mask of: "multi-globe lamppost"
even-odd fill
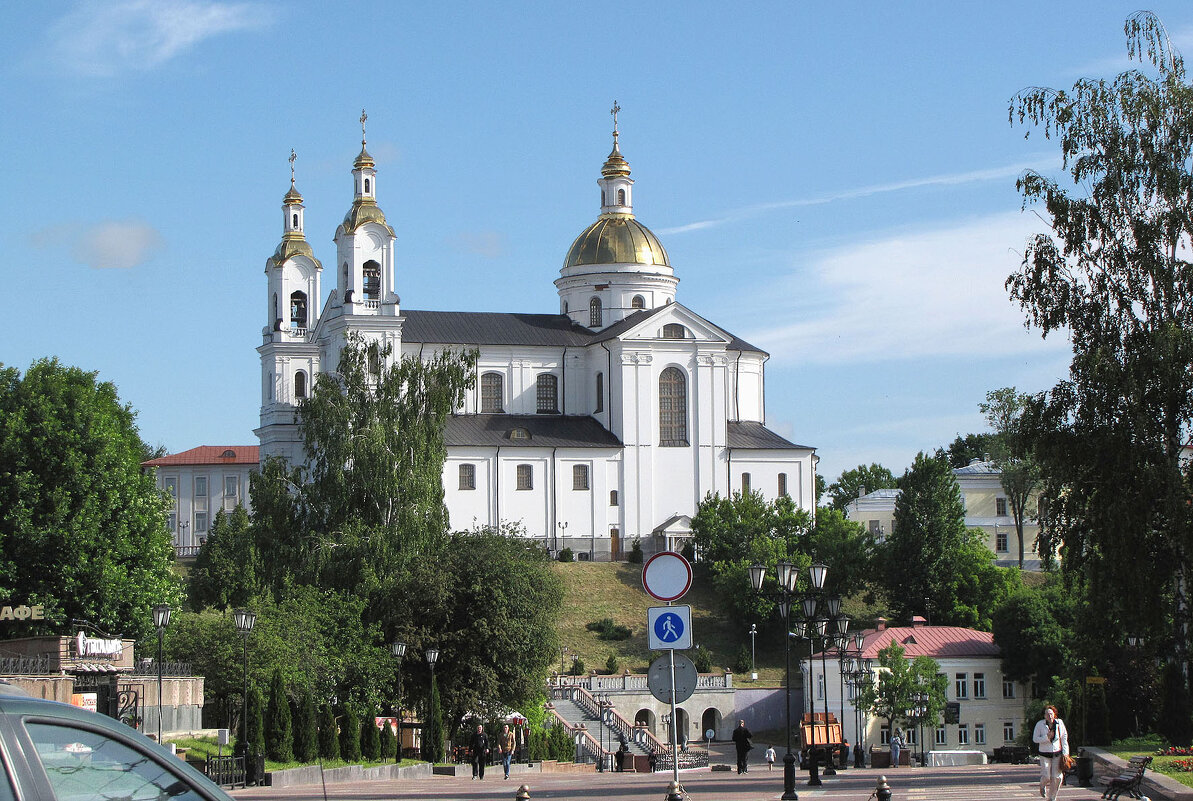
[[[393,642],[391,646],[391,651],[397,662],[397,674],[398,678],[397,689],[397,743],[395,753],[395,763],[400,763],[402,759],[402,734],[403,722],[402,699],[402,660],[408,647],[405,642]]]
[[[865,735],[867,716],[860,703],[863,693],[872,682],[873,660],[868,658],[861,658],[864,644],[864,635],[858,631],[855,636],[856,651],[845,660],[845,681],[851,692],[854,709],[856,739],[854,764],[858,769],[865,766]]]
[[[813,593],[796,593],[799,570],[790,562],[783,560],[777,564],[778,593],[772,596],[777,598],[784,625],[785,663],[786,747],[784,758],[784,791],[781,797],[783,801],[799,801],[795,788],[795,757],[791,749],[791,684],[790,661],[791,615],[794,599],[800,600],[805,618],[811,619],[815,612],[818,593],[822,590],[828,567],[819,563],[811,565],[809,572]],[[751,584],[756,593],[761,594],[766,572],[765,565],[755,564],[749,568]]]
[[[853,679],[856,663],[860,662],[864,643],[864,635],[858,630],[851,639],[847,634],[842,635],[838,642],[838,658],[841,713],[841,723],[844,728],[845,700],[845,687],[854,688]],[[855,738],[855,767],[861,767],[856,764],[857,758],[862,753],[857,718],[857,702],[856,693],[851,693],[854,708]],[[851,643],[854,647],[850,648]]]
[[[234,611],[234,623],[237,630],[242,636],[243,652],[242,666],[243,670],[242,721],[243,742],[237,744],[244,755],[246,777],[248,773],[248,760],[249,756],[248,743],[247,688],[247,639],[255,624],[256,613],[248,609],[241,608]]]
[[[157,664],[157,693],[158,699],[157,722],[157,743],[162,744],[163,682],[163,643],[164,631],[169,624],[171,615],[171,607],[167,604],[158,604],[152,609],[153,623],[158,635]]]

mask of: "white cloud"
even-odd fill
[[[1003,282],[1019,266],[1022,248],[1029,235],[1041,231],[1043,223],[1032,214],[1012,213],[974,219],[953,226],[898,234],[821,253],[778,287],[765,318],[792,322],[742,333],[745,338],[769,351],[776,362],[836,364],[918,359],[945,356],[985,358],[1068,350],[1064,336],[1041,340],[1039,333],[1023,329],[1024,314],[1008,298]]]
[[[128,220],[124,221],[107,221],[88,227],[69,225],[59,225],[39,230],[30,235],[29,240],[32,245],[41,249],[68,247],[74,260],[96,269],[130,269],[147,261],[163,247],[164,240],[156,229],[144,222]]]
[[[208,38],[222,33],[260,27],[271,22],[272,11],[260,3],[224,3],[207,0],[121,0],[109,3],[83,2],[52,26],[47,37],[47,49],[56,65],[70,72],[96,77],[111,77],[125,72],[148,70],[161,64]]]
[[[976,182],[1002,180],[1018,176],[1026,170],[1045,170],[1057,167],[1057,159],[1051,158],[998,167],[959,173],[943,174],[861,187],[833,192],[818,196],[752,205],[731,211],[720,217],[658,230],[660,235],[672,235],[710,228],[751,217],[774,210],[823,205],[843,200],[848,200],[918,188],[940,186],[954,186]]]

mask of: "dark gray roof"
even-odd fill
[[[812,446],[794,444],[770,430],[760,423],[751,421],[729,421],[727,425],[728,429],[727,443],[730,448],[751,449],[798,449],[815,450]]]
[[[612,339],[663,310],[665,306],[654,309],[639,311],[598,332],[594,332],[571,321],[566,314],[531,314],[488,312],[464,312],[404,310],[403,339],[408,342],[454,345],[511,345],[559,347],[588,345]],[[728,350],[766,352],[731,334]]]
[[[445,433],[446,445],[450,446],[620,448],[623,444],[596,420],[589,416],[477,414],[448,417]],[[530,434],[526,439],[511,439],[513,429],[523,429]]]

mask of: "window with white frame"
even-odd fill
[[[660,445],[664,447],[680,447],[688,445],[687,422],[686,377],[677,367],[668,367],[659,376],[659,427]]]
[[[996,497],[996,516],[1008,516],[1008,506],[1006,497]]]
[[[905,741],[908,746],[918,746],[917,729],[909,726],[905,733]]]
[[[1015,681],[1004,678],[1002,683],[1003,689],[1003,699],[1014,699],[1016,695]]]
[[[178,479],[175,477],[168,477],[163,480],[163,484],[164,490],[169,496],[172,501],[177,501],[178,495]]]
[[[536,378],[536,398],[537,402],[536,411],[540,414],[559,414],[558,397],[558,378],[552,373],[543,373]]]
[[[947,731],[945,727],[941,726],[936,728],[934,736],[934,744],[940,746],[947,745]]]
[[[1013,721],[1003,721],[1003,738],[1004,742],[1013,742],[1015,739],[1015,725]]]
[[[224,481],[224,496],[227,498],[237,498],[239,495],[239,476],[225,476]]]
[[[601,327],[603,318],[601,300],[594,296],[590,301],[590,327],[595,328]]]
[[[207,532],[208,528],[208,514],[205,512],[195,512],[195,533],[198,534]]]
[[[958,745],[969,745],[969,731],[968,724],[958,724]]]
[[[880,745],[889,745],[891,738],[891,731],[888,724],[882,724],[880,727]]]
[[[587,465],[573,465],[573,491],[589,490],[589,470]]]
[[[967,693],[968,687],[968,673],[955,673],[955,689],[956,697],[959,701],[968,697]]]
[[[170,512],[168,516],[168,531],[177,533],[177,514],[174,512]]]
[[[471,464],[460,464],[458,472],[458,490],[475,490],[475,465]]]
[[[516,490],[533,490],[533,469],[532,465],[526,464],[519,464],[516,469]]]
[[[975,672],[973,675],[973,697],[976,699],[984,699],[986,696],[986,690],[984,673]]]
[[[984,723],[974,723],[974,745],[986,745],[986,736]]]
[[[481,413],[503,413],[503,378],[500,373],[492,372],[486,372],[481,377]]]
[[[206,476],[196,476],[194,479],[194,493],[195,497],[206,497],[208,493],[208,485]]]
[[[1009,539],[1008,532],[1001,530],[996,530],[996,537],[995,550],[999,553],[1006,553],[1009,549]]]

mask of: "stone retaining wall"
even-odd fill
[[[1163,774],[1149,770],[1145,772],[1141,787],[1143,794],[1153,799],[1165,799],[1169,801],[1193,801],[1193,788],[1185,785]],[[1127,761],[1099,748],[1090,747],[1083,750],[1094,759],[1094,771],[1095,779],[1094,786],[1100,789],[1104,786],[1097,781],[1104,776],[1115,776],[1127,769]]]

